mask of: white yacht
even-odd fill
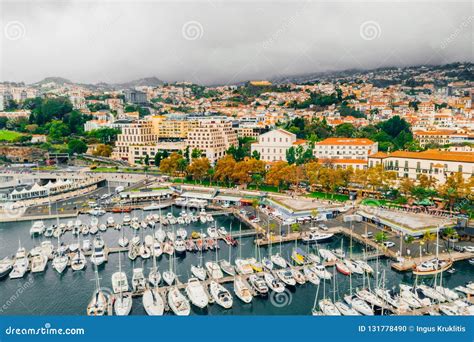
[[[10,279],[15,279],[22,278],[25,274],[26,273],[29,266],[29,260],[27,256],[26,249],[20,246],[15,256],[15,260],[13,264],[13,268],[11,272],[9,274]]]
[[[352,308],[346,304],[342,302],[338,301],[339,302],[335,302],[334,304],[338,311],[344,316],[357,316],[361,314],[356,310]]]
[[[234,280],[234,292],[238,298],[242,300],[245,303],[249,303],[251,302],[253,297],[249,287],[244,282],[241,277],[237,276]]]
[[[323,299],[319,301],[318,304],[322,312],[325,316],[341,316],[341,314],[337,308],[334,304],[330,299]]]
[[[80,249],[75,253],[74,253],[71,259],[71,267],[73,271],[77,271],[82,270],[85,268],[87,263],[85,255],[84,255]]]
[[[56,255],[53,260],[52,263],[53,268],[59,273],[63,273],[67,266],[69,261],[69,259],[68,255],[58,250]]]
[[[257,293],[261,295],[265,295],[267,294],[269,289],[267,285],[266,284],[265,280],[255,274],[252,274],[248,279],[249,282],[252,287]]]
[[[155,238],[160,242],[164,242],[165,238],[166,238],[166,234],[164,230],[161,228],[159,228],[155,233]]]
[[[203,281],[206,279],[207,274],[205,269],[201,266],[200,265],[196,266],[192,265],[191,267],[191,271],[194,276],[200,280]]]
[[[326,261],[335,261],[338,259],[330,250],[326,249],[319,248],[321,249],[318,250],[320,257]]]
[[[48,258],[42,254],[40,254],[33,257],[31,263],[31,272],[34,273],[43,272],[45,269],[47,265]]]
[[[165,283],[169,286],[171,286],[174,282],[176,278],[176,274],[170,269],[163,272],[162,276]]]
[[[227,309],[231,308],[233,304],[233,300],[231,294],[224,286],[212,280],[209,286],[209,291],[212,297],[217,304],[226,309]]]
[[[190,278],[188,281],[185,291],[192,304],[200,308],[205,308],[208,304],[209,300],[203,286],[197,278]]]
[[[93,244],[93,249],[91,257],[91,261],[94,265],[99,266],[105,262],[106,261],[104,247],[105,249],[105,244],[103,240],[100,236],[98,236],[94,239]]]
[[[158,287],[161,280],[161,274],[156,265],[156,263],[155,262],[153,267],[152,267],[148,276],[148,280],[150,284],[154,287]]]
[[[214,279],[219,279],[223,278],[223,273],[217,262],[209,261],[205,263],[205,266],[210,277]]]
[[[352,260],[348,259],[344,259],[343,262],[350,271],[351,273],[362,274],[364,273],[364,271],[360,265]]]
[[[30,235],[33,236],[44,234],[43,233],[45,229],[45,226],[43,221],[35,221],[30,229]]]
[[[120,270],[119,271],[112,274],[112,285],[113,291],[114,293],[127,292],[129,291],[129,285],[127,277],[125,272],[124,272]]]
[[[284,283],[279,280],[272,275],[271,273],[267,272],[265,272],[264,275],[264,279],[268,287],[273,291],[277,293],[281,293],[285,291],[285,287]]]
[[[315,264],[309,267],[311,271],[313,271],[320,279],[324,279],[329,280],[332,278],[332,274],[328,271],[326,269],[324,265],[319,264]]]
[[[106,223],[108,227],[114,227],[115,225],[115,221],[113,217],[112,216],[108,216],[110,217],[107,217],[107,219]]]
[[[304,267],[303,269],[303,273],[306,279],[310,282],[315,285],[319,285],[320,284],[320,280],[316,273],[309,267]]]
[[[287,263],[285,259],[278,254],[273,254],[275,255],[271,255],[270,259],[273,263],[281,268],[285,268],[287,267]]]
[[[213,227],[209,227],[208,226],[207,231],[208,236],[214,239],[218,238],[219,236],[217,229],[218,228]]]
[[[126,214],[123,219],[122,224],[126,226],[129,225],[130,225],[131,221],[131,219],[130,215]]]
[[[235,265],[236,271],[240,274],[244,275],[248,275],[253,273],[253,270],[250,264],[247,260],[243,259],[236,259],[235,261]]]
[[[87,316],[102,316],[106,314],[107,310],[108,298],[106,294],[101,290],[99,280],[97,269],[95,271],[96,289],[88,306],[87,307]]]
[[[133,291],[137,292],[145,290],[146,286],[146,280],[142,268],[134,268],[133,270],[132,281],[132,285]]]
[[[133,300],[131,294],[127,293],[128,294],[120,293],[121,294],[115,297],[114,306],[114,310],[117,316],[126,316],[130,314],[132,308],[133,302]]]
[[[177,287],[174,287],[169,290],[168,295],[168,303],[170,308],[176,316],[187,316],[190,314],[190,310],[191,310],[189,301],[186,298]]]
[[[54,252],[54,248],[51,242],[52,241],[47,240],[41,242],[41,252],[45,257],[49,259],[52,258]]]
[[[6,257],[1,260],[0,261],[0,279],[2,279],[6,277],[12,270],[13,266],[13,262],[10,258]]]
[[[282,281],[287,285],[291,286],[295,286],[296,285],[296,281],[294,277],[293,278],[293,273],[290,268],[289,270],[288,268],[286,269],[281,269],[276,271],[275,273],[278,277]]]
[[[219,261],[219,265],[222,270],[222,271],[231,276],[235,276],[236,272],[234,266],[227,260],[224,259]]]
[[[182,228],[178,228],[176,232],[176,235],[182,239],[185,240],[187,238],[187,234],[188,234],[186,229]]]
[[[164,311],[164,303],[163,299],[159,293],[157,288],[152,288],[150,289],[146,289],[144,293],[143,294],[143,304],[144,308],[148,315],[153,316],[159,316],[163,315]]]
[[[185,242],[182,238],[178,237],[175,241],[174,247],[175,249],[176,254],[182,254],[186,252],[186,246]]]
[[[348,304],[354,309],[360,313],[364,315],[370,316],[374,315],[374,311],[373,310],[365,301],[354,295],[348,295],[344,297],[345,302]]]

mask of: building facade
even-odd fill
[[[267,162],[280,161],[287,161],[286,157],[286,153],[290,148],[295,146],[302,145],[306,146],[306,141],[297,139],[296,135],[285,130],[281,129],[276,129],[263,134],[258,137],[258,142],[251,144],[251,152],[257,151],[260,155],[260,159]]]
[[[112,154],[112,158],[122,160],[128,161],[129,157],[130,145],[151,145],[157,142],[157,136],[153,134],[152,125],[152,121],[142,120],[136,122],[125,125],[122,126],[122,132],[118,134],[116,143]]]
[[[199,121],[199,125],[188,132],[188,136],[186,140],[186,144],[190,150],[197,149],[202,151],[202,157],[206,157],[213,164],[219,159],[226,155],[226,150],[232,146],[238,146],[238,141],[237,134],[230,121],[214,119],[204,119]]]
[[[397,151],[389,154],[379,153],[369,157],[368,162],[369,168],[379,164],[383,165],[385,170],[396,172],[399,178],[410,178],[414,180],[418,179],[422,174],[433,177],[441,184],[444,183],[449,176],[455,173],[460,172],[466,180],[474,175],[474,153],[466,152],[456,152],[437,150],[428,150],[421,152],[415,152]]]
[[[378,143],[364,138],[328,138],[315,144],[314,155],[318,160],[331,159],[350,159],[367,160],[369,156],[378,152]]]

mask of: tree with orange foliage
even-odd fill
[[[226,155],[226,156],[218,160],[215,167],[214,178],[216,180],[220,182],[228,183],[229,185],[232,180],[232,175],[236,166],[236,162],[232,155]]]
[[[211,167],[209,160],[206,158],[195,158],[197,159],[193,159],[192,163],[187,167],[187,171],[189,175],[191,175],[194,180],[199,180],[200,182],[208,176],[208,173]]]
[[[287,175],[285,174],[288,163],[284,161],[278,161],[273,164],[272,165],[266,175],[265,180],[265,181],[268,185],[272,185],[278,187],[278,191],[279,191],[281,186],[283,185],[285,180],[287,179]]]

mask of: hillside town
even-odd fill
[[[452,176],[459,175],[468,182],[474,173],[473,154],[474,133],[472,73],[472,63],[457,63],[451,65],[392,68],[363,72],[348,72],[285,83],[273,83],[269,81],[251,81],[240,85],[207,87],[189,83],[165,83],[153,77],[122,85],[81,85],[59,78],[50,78],[38,83],[29,85],[3,82],[0,86],[0,121],[3,163],[25,163],[54,164],[56,154],[78,155],[87,154],[122,162],[135,167],[157,167],[166,172],[203,179],[190,171],[195,163],[207,160],[209,169],[230,154],[236,162],[252,160],[260,161],[258,169],[250,172],[268,172],[282,163],[298,166],[314,163],[327,168],[357,171],[375,168],[380,165],[400,180],[417,182],[422,177],[442,185]],[[180,155],[185,161],[166,169],[173,155]]]
[[[87,315],[129,315],[136,300],[144,302],[137,312],[150,315],[185,315],[219,307],[224,311],[239,306],[223,284],[232,283],[235,295],[245,303],[267,300],[267,292],[280,293],[298,285],[298,293],[312,299],[292,312],[316,315],[432,314],[472,315],[474,293],[470,265],[474,264],[474,123],[472,102],[474,97],[472,63],[457,63],[448,65],[337,72],[280,80],[256,80],[233,85],[209,86],[147,78],[122,84],[78,84],[55,76],[34,84],[4,83],[0,84],[0,223],[13,229],[2,230],[9,240],[21,240],[15,255],[1,260],[0,278],[21,279],[28,273],[45,272],[49,260],[57,273],[85,270],[88,258],[95,267],[96,288],[89,304],[79,301],[67,309],[57,302],[48,312],[78,313],[87,306]],[[336,270],[340,277],[350,277],[349,285],[342,283],[343,300],[331,302],[318,288],[328,280],[336,285]],[[119,271],[111,274],[113,292],[99,286],[98,267],[119,258]],[[445,286],[418,284],[417,277],[443,277],[443,272],[453,278]],[[154,260],[147,279],[134,260]],[[132,270],[132,290],[122,269],[122,262]],[[415,278],[413,287],[400,283],[409,272]],[[191,267],[181,261],[177,270],[175,258],[195,260]],[[89,298],[92,285],[88,285],[80,299]],[[4,253],[15,253],[15,244],[7,245]],[[390,286],[398,292],[385,291],[385,274]],[[217,259],[220,248],[230,259]],[[279,245],[279,254],[273,254],[271,245]],[[371,274],[375,274],[374,289],[370,290]],[[59,241],[55,252],[50,237]],[[125,285],[117,290],[118,276]],[[239,258],[231,253],[239,245]],[[201,289],[199,296],[192,292],[195,286]],[[353,243],[361,253],[353,254]],[[21,245],[25,239],[29,253]]]

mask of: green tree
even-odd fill
[[[72,139],[74,140],[70,140],[68,144],[68,150],[70,154],[82,154],[86,152],[87,150],[87,146],[82,140],[76,139]]]
[[[68,126],[61,121],[55,120],[49,124],[49,131],[48,135],[49,139],[53,140],[54,141],[61,141],[65,138],[69,136],[71,132],[70,131]]]
[[[289,165],[294,164],[296,161],[296,152],[294,147],[292,145],[286,152],[286,158]]]

